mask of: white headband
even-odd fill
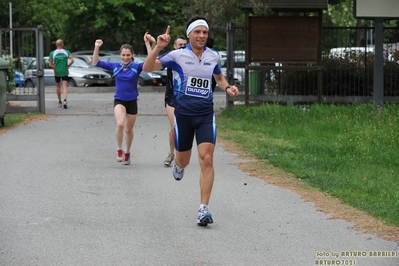
[[[188,27],[186,31],[186,34],[189,35],[190,33],[195,27],[200,26],[205,26],[209,31],[209,27],[206,21],[201,19],[197,20],[196,20],[191,23]]]

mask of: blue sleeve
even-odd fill
[[[217,64],[214,69],[213,73],[218,75],[218,74],[222,73],[220,66],[220,64]]]
[[[97,62],[96,66],[104,69],[110,70],[114,73],[118,70],[120,63],[110,62],[108,62],[102,61],[101,60]]]
[[[107,62],[106,62],[99,60],[96,65],[98,67],[100,67],[106,69],[112,70],[113,69],[109,67],[109,63]]]
[[[218,74],[222,73],[221,68],[221,63],[220,56],[219,52],[213,49],[212,50],[217,54],[218,58],[218,64],[215,66],[214,71],[213,73],[218,75]]]
[[[144,62],[137,64],[137,67],[138,73],[141,73],[143,69],[143,66]]]

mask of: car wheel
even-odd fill
[[[143,79],[141,78],[139,78],[139,85],[141,86],[145,86],[145,83]]]
[[[68,80],[68,87],[77,87],[77,85],[75,81],[73,81],[75,80],[71,78],[69,79]]]
[[[24,86],[27,88],[34,88],[35,86],[32,80],[26,80]]]

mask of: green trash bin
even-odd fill
[[[250,95],[259,95],[260,93],[260,71],[258,70],[249,70],[249,89]]]
[[[6,108],[6,93],[8,85],[8,79],[7,79],[10,68],[10,63],[2,58],[0,58],[0,122],[3,127],[5,124],[5,119],[4,119]]]

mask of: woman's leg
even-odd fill
[[[126,109],[123,105],[119,104],[117,104],[114,108],[114,114],[116,121],[116,129],[115,134],[116,136],[117,146],[121,148],[122,146],[124,132],[126,113]]]
[[[133,129],[134,127],[137,116],[137,115],[126,114],[125,126],[126,140],[126,150],[129,151],[131,147],[134,135]]]

